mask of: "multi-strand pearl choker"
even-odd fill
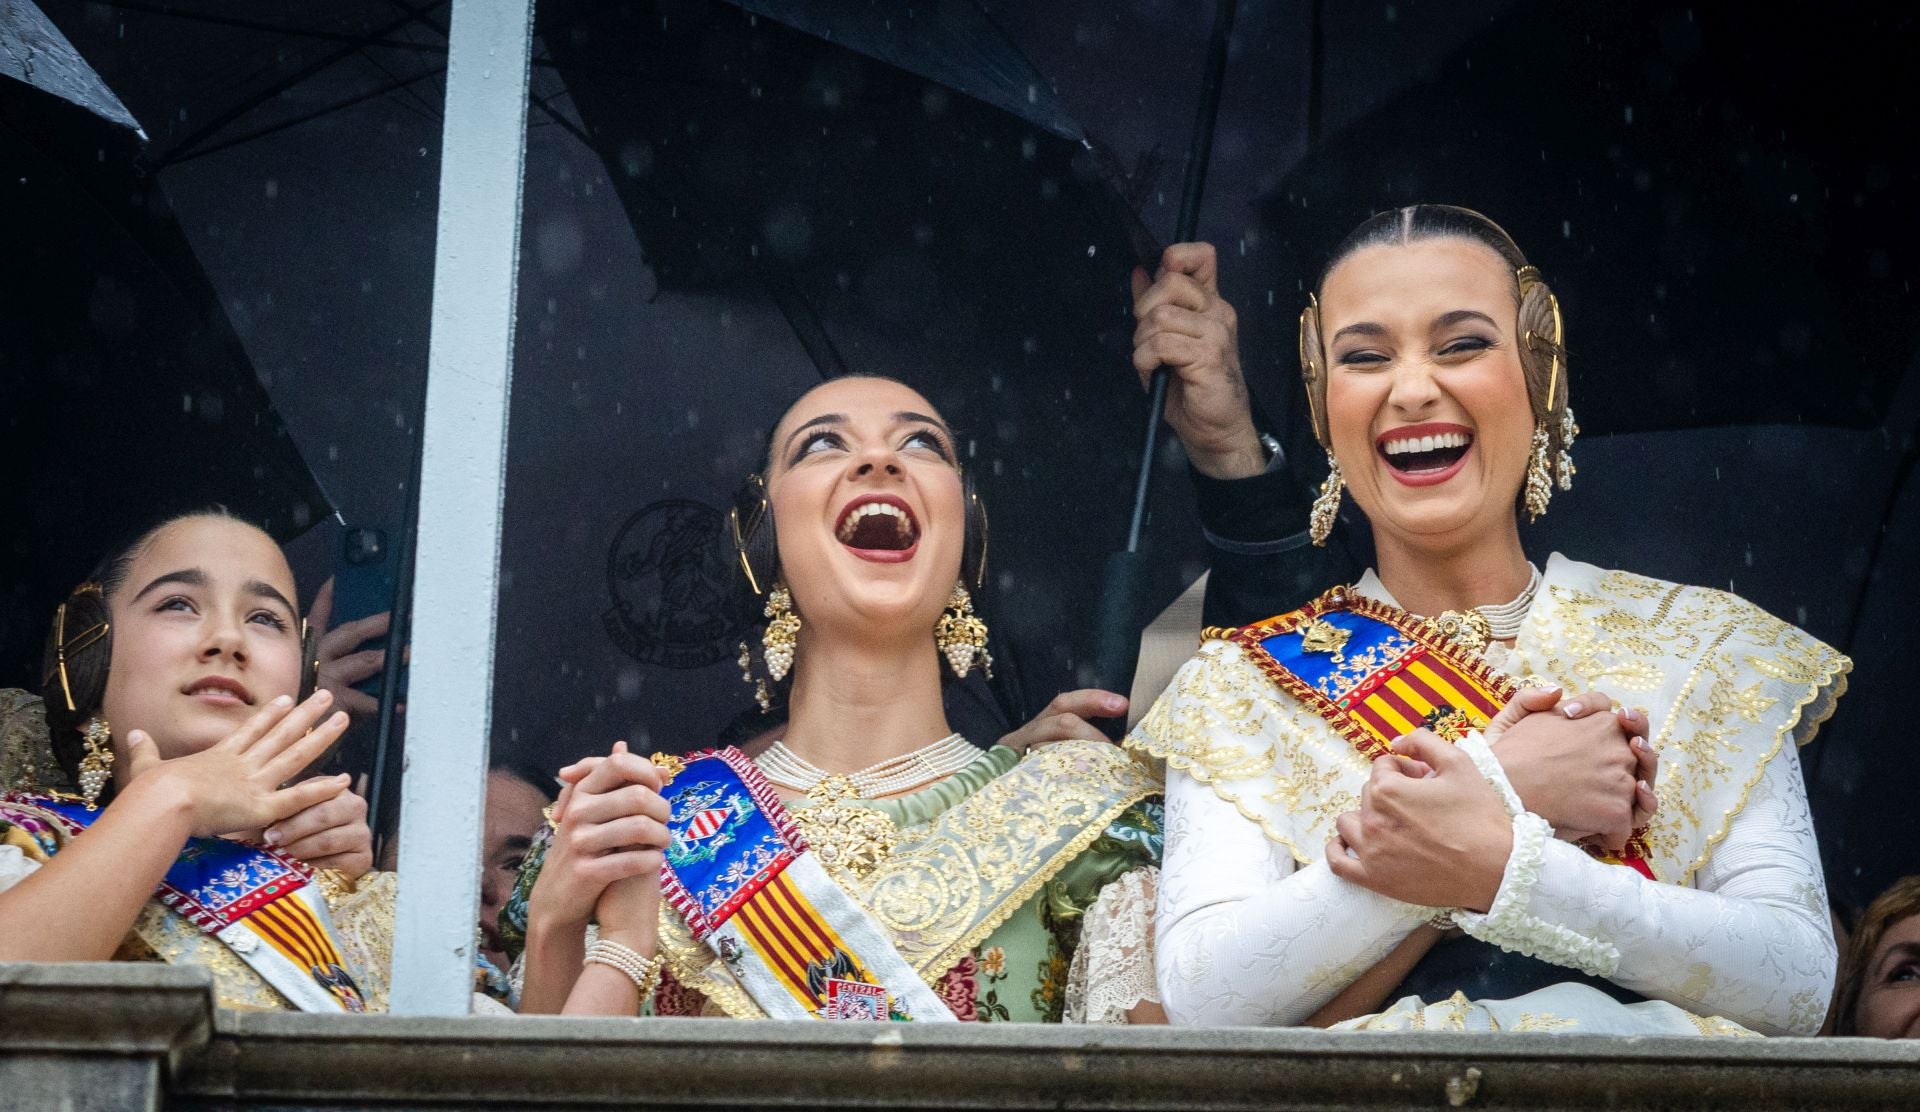
[[[1517,638],[1534,601],[1541,581],[1539,568],[1529,564],[1530,575],[1527,585],[1516,599],[1503,604],[1478,607],[1463,611],[1446,611],[1429,620],[1441,634],[1467,650],[1477,652],[1483,650],[1493,641],[1507,641]]]
[[[791,751],[782,738],[759,756],[756,762],[771,783],[791,791],[810,793],[830,776],[845,780],[861,799],[877,799],[919,789],[962,770],[977,759],[981,751],[956,732],[911,752],[884,760],[861,770],[843,774],[830,773]]]

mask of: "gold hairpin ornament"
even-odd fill
[[[1320,438],[1323,425],[1316,390],[1321,372],[1320,353],[1318,349],[1320,325],[1317,296],[1309,290],[1309,305],[1302,309],[1299,333],[1299,355],[1307,388],[1310,421],[1316,438]],[[1309,342],[1309,320],[1313,337],[1313,344],[1311,350]]]
[[[56,671],[61,684],[66,707],[69,712],[77,710],[72,696],[67,666],[68,651],[77,653],[86,649],[104,637],[110,629],[110,622],[101,622],[88,629],[69,642],[64,631],[66,604],[62,603],[56,610],[55,648],[56,652]]]

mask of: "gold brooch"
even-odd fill
[[[1429,623],[1440,638],[1466,651],[1477,653],[1483,651],[1492,640],[1491,626],[1487,618],[1476,608],[1463,611],[1446,611],[1430,619]]]
[[[885,814],[859,803],[859,793],[845,776],[827,776],[806,794],[811,806],[794,809],[791,813],[814,855],[830,876],[844,884],[866,878],[898,846],[898,829]]]
[[[1343,648],[1350,638],[1351,631],[1334,626],[1323,619],[1315,618],[1302,630],[1302,650],[1307,653],[1330,653],[1334,663],[1344,663]]]

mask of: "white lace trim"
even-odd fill
[[[1525,812],[1525,807],[1504,773],[1504,769],[1479,731],[1472,731],[1458,741],[1455,746],[1471,759],[1480,773],[1501,794],[1506,812],[1510,818]],[[1433,908],[1427,919],[1428,924],[1443,931],[1457,926],[1458,908]]]
[[[1452,921],[1468,934],[1508,951],[1524,954],[1560,966],[1574,968],[1596,976],[1609,977],[1617,970],[1621,956],[1617,948],[1531,914],[1529,907],[1533,891],[1539,881],[1544,845],[1553,837],[1551,827],[1537,815],[1523,811],[1513,817],[1513,847],[1494,901],[1486,914],[1457,910]]]
[[[1094,1025],[1125,1025],[1131,1009],[1141,1003],[1161,1003],[1155,975],[1153,915],[1159,888],[1159,869],[1149,866],[1132,870],[1106,886],[1083,916],[1079,945],[1071,962],[1065,996],[1065,1022]]]
[[[1504,769],[1480,732],[1474,731],[1467,734],[1456,743],[1456,748],[1468,755],[1482,775],[1501,794],[1507,814],[1511,817],[1527,811],[1524,804],[1506,776]]]

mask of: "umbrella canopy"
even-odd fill
[[[54,25],[29,0],[5,0],[0,3],[0,74],[76,105],[113,124],[123,127],[145,138],[138,122]]]
[[[939,345],[982,328],[1018,339],[1054,329],[1097,336],[1126,320],[1114,297],[1137,258],[1137,221],[1128,221],[1073,125],[1022,58],[971,3],[945,2],[918,16],[881,19],[871,5],[750,3],[797,27],[722,3],[612,5],[562,0],[549,13],[566,32],[547,36],[549,51],[583,123],[584,136],[606,161],[660,284],[688,290],[744,290],[755,296],[789,286],[816,315]]]
[[[281,540],[294,537],[332,509],[289,438],[171,212],[166,196],[142,167],[138,124],[30,5],[14,2],[0,31],[0,56],[16,59],[33,82],[0,78],[0,256],[7,270],[0,294],[8,325],[0,334],[0,388],[9,400],[0,422],[0,472],[11,477],[0,497],[0,518],[15,523],[0,544],[0,682],[37,687],[41,643],[52,608],[101,556],[162,515],[216,503],[262,523]]]
[[[1337,238],[1375,210],[1429,200],[1475,207],[1499,220],[1532,255],[1569,309],[1574,406],[1589,432],[1792,421],[1861,428],[1879,424],[1920,331],[1920,302],[1909,290],[1920,230],[1904,211],[1920,176],[1920,159],[1905,149],[1860,147],[1859,134],[1904,134],[1914,108],[1898,82],[1915,17],[1881,10],[1827,13],[1818,37],[1782,21],[1747,19],[1742,13],[1638,3],[1605,6],[1555,2],[1516,6],[1392,97],[1312,150],[1263,201],[1262,221],[1286,272],[1310,282]],[[1826,75],[1843,70],[1863,75],[1858,85],[1836,86]],[[1275,306],[1290,321],[1302,297]]]

